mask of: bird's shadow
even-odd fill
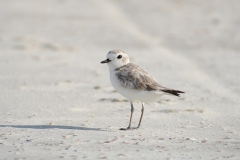
[[[99,128],[82,127],[75,126],[71,126],[55,125],[0,125],[0,127],[4,128],[5,127],[19,128],[30,129],[56,129],[71,130],[84,130],[99,131],[107,131],[107,130]]]

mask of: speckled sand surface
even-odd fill
[[[160,1],[156,0],[144,1],[125,0],[121,1],[93,0],[84,1],[72,0],[18,0],[14,1],[2,0],[0,4],[0,133],[0,159],[140,159],[240,159],[240,9],[240,0],[221,1],[217,0],[210,1],[206,0],[198,1],[182,0]],[[142,126],[139,130],[119,131],[119,127],[126,127],[129,121],[130,105],[122,96],[115,92],[110,83],[107,65],[101,65],[100,61],[104,60],[108,51],[114,49],[121,49],[130,55],[131,61],[139,65],[150,73],[164,86],[187,92],[181,98],[165,96],[157,102],[146,104]],[[140,103],[136,102],[133,120],[133,126],[137,125],[140,114],[141,107]]]

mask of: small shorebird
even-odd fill
[[[110,75],[110,79],[113,86],[121,95],[125,97],[130,101],[131,107],[131,111],[130,120],[129,124],[127,128],[120,128],[120,130],[124,130],[137,129],[140,127],[144,111],[144,102],[149,102],[157,100],[161,96],[166,94],[171,95],[179,96],[182,91],[170,89],[162,86],[157,82],[157,80],[144,70],[138,66],[130,62],[129,57],[124,51],[118,50],[113,50],[107,53],[107,59],[100,63],[107,63],[109,68]],[[134,111],[133,102],[134,100],[138,100],[142,102],[142,107],[140,119],[137,127],[131,127],[132,117]]]

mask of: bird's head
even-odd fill
[[[124,51],[120,50],[111,50],[113,51],[109,51],[107,55],[107,59],[101,62],[102,64],[107,63],[110,70],[114,70],[119,67],[123,66],[129,63],[130,63],[129,57],[128,56]]]

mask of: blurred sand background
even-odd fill
[[[1,0],[0,5],[0,143],[1,159],[125,159],[240,159],[240,52],[240,2],[236,0],[221,1],[217,0],[207,1],[174,0],[164,1],[152,0],[148,1],[126,0],[119,1],[101,0],[80,1],[76,0],[18,0],[14,1],[6,0]],[[114,91],[109,79],[108,67],[100,63],[111,49],[121,49],[129,54],[132,62],[137,64],[153,75],[164,86],[185,91],[184,95],[180,97],[164,97],[156,102],[146,104],[142,125],[139,130],[125,131],[119,131],[119,127],[127,127],[129,119],[130,106],[126,99]],[[133,120],[133,126],[137,125],[140,114],[141,107],[140,103],[134,103],[135,109]]]

